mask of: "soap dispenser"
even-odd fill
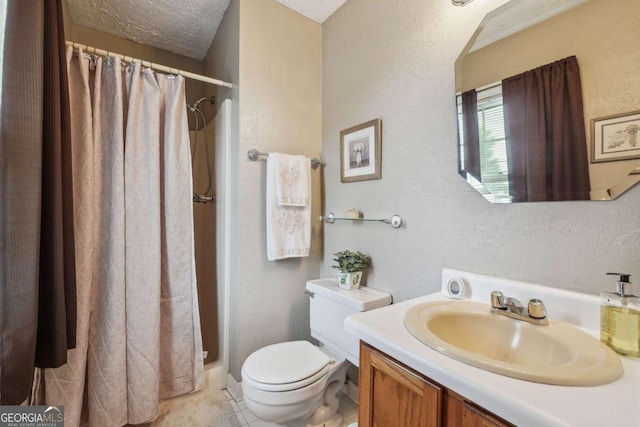
[[[633,357],[640,357],[640,298],[631,294],[630,274],[610,273],[606,273],[609,275],[615,275],[620,277],[617,283],[617,292],[603,292],[601,295],[601,340],[621,355]]]

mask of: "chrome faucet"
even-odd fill
[[[501,291],[493,291],[491,294],[491,312],[497,314],[539,325],[548,325],[549,323],[546,314],[546,310],[543,301],[539,299],[530,299],[526,308],[515,298],[509,297],[505,297]]]

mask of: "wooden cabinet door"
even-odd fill
[[[360,348],[359,405],[359,427],[440,427],[440,411],[442,395],[442,389],[414,371],[388,356],[361,341]]]
[[[464,409],[462,417],[462,423],[463,427],[508,427],[510,425],[482,409],[469,404],[470,403],[464,402]]]
[[[461,396],[446,389],[443,399],[443,427],[508,427],[512,425],[502,420],[490,413],[474,405],[467,401]]]
[[[463,420],[465,409],[463,398],[460,396],[451,392],[450,390],[446,390],[443,397],[443,416],[442,427],[464,427]]]

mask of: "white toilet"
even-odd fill
[[[342,388],[346,380],[347,360],[358,366],[359,344],[357,338],[343,330],[343,321],[349,315],[391,304],[391,295],[368,287],[352,290],[339,289],[337,279],[318,279],[308,281],[306,287],[310,296],[310,315],[311,335],[320,342],[320,346],[315,346],[306,341],[285,342],[271,345],[257,350],[247,358],[242,368],[242,390],[247,407],[257,417],[265,421],[288,426],[341,426],[342,417],[336,414],[339,402],[336,395]]]

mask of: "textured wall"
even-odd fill
[[[311,252],[309,257],[270,262],[266,258],[265,195],[266,161],[249,161],[245,155],[251,147],[267,153],[275,151],[319,158],[321,146],[321,70],[321,26],[273,1],[259,0],[239,1],[239,116],[239,140],[236,159],[237,181],[233,234],[234,238],[231,315],[230,373],[239,381],[241,365],[249,354],[259,348],[272,343],[309,337],[308,297],[303,293],[306,280],[318,277],[321,259],[320,226],[317,220],[313,223]],[[312,204],[312,218],[320,214],[320,169],[312,172],[313,199]]]
[[[216,108],[221,106],[224,99],[231,99],[230,140],[225,148],[217,144],[217,152],[223,151],[228,158],[218,157],[216,163],[216,174],[222,178],[217,187],[218,200],[216,204],[217,212],[220,212],[219,218],[223,218],[230,212],[226,229],[220,229],[226,225],[216,223],[217,235],[222,238],[228,235],[237,236],[237,228],[240,171],[238,166],[240,149],[239,144],[239,100],[240,0],[232,0],[229,7],[225,13],[212,44],[204,60],[205,75],[213,76],[232,83],[234,88],[210,87],[206,95],[216,94]],[[237,238],[232,238],[230,243],[232,248],[230,255],[221,251],[217,253],[218,295],[219,325],[224,325],[224,315],[222,304],[225,298],[223,284],[226,278],[230,277],[228,325],[229,341],[227,349],[221,342],[221,353],[227,353],[230,361],[238,359],[239,326],[238,319],[240,309],[239,305],[238,266],[239,242]],[[230,256],[231,266],[225,265],[225,255]],[[227,198],[224,193],[225,189],[229,193]],[[228,183],[221,182],[228,177]],[[225,201],[230,206],[225,206]]]
[[[377,223],[354,225],[346,221],[326,226],[322,274],[331,276],[331,253],[346,248],[362,250],[372,255],[374,266],[369,272],[369,285],[392,292],[395,302],[438,290],[442,267],[451,267],[591,293],[613,286],[613,281],[603,275],[608,271],[627,271],[640,283],[640,188],[632,189],[614,202],[565,202],[494,205],[487,202],[457,174],[454,62],[485,13],[502,4],[505,0],[477,1],[462,8],[453,6],[447,1],[404,0],[401,7],[394,0],[350,0],[323,24],[323,156],[325,163],[326,211],[341,212],[353,206],[371,217],[385,217],[398,212],[406,221],[406,226],[398,231]],[[382,180],[341,184],[339,176],[339,131],[376,117],[383,118]]]
[[[203,61],[204,74],[227,82],[235,83],[234,88],[229,88],[210,85],[206,85],[204,92],[206,96],[215,95],[217,100],[216,109],[221,105],[223,100],[229,98],[238,100],[239,59],[239,38],[240,0],[232,0],[229,5],[219,26],[215,37]],[[234,110],[238,109],[238,103],[235,101]],[[237,122],[238,116],[237,112],[235,116]]]

